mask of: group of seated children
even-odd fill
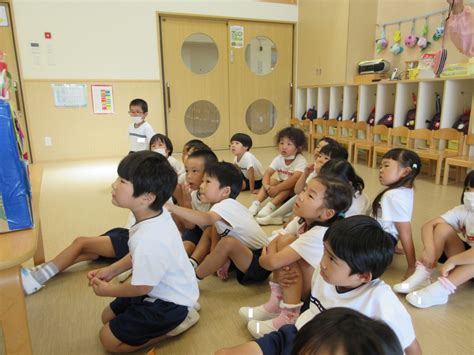
[[[173,145],[166,135],[156,134],[150,139],[149,150],[131,153],[119,163],[117,180],[112,184],[112,204],[131,210],[133,223],[125,228],[115,228],[98,237],[80,237],[49,262],[32,269],[21,269],[25,293],[37,292],[52,277],[75,263],[104,257],[116,262],[108,266],[88,273],[89,283],[98,296],[118,297],[103,311],[100,339],[106,350],[118,352],[133,351],[184,331],[199,321],[198,282],[213,273],[225,280],[234,269],[238,282],[244,285],[264,281],[273,273],[268,301],[263,305],[240,308],[239,312],[256,341],[218,351],[233,354],[288,354],[296,349],[307,354],[312,349],[346,349],[350,353],[368,344],[380,354],[421,354],[409,314],[390,288],[379,278],[390,264],[396,248],[402,249],[408,263],[403,282],[392,287],[396,292],[407,293],[407,301],[418,308],[445,303],[457,287],[474,276],[474,257],[471,246],[474,242],[474,171],[466,177],[461,205],[424,225],[422,232],[424,250],[420,261],[416,261],[411,229],[414,195],[414,181],[421,169],[421,162],[416,153],[405,149],[392,149],[383,156],[379,173],[380,183],[385,187],[370,204],[364,189],[364,183],[347,160],[347,150],[332,138],[322,138],[315,149],[314,162],[308,164],[302,153],[307,138],[299,128],[289,127],[277,133],[276,142],[279,154],[264,172],[260,161],[249,151],[253,140],[244,133],[233,134],[229,148],[235,158],[233,163],[219,162],[212,149],[200,140],[189,141],[183,148],[182,163],[172,157]],[[248,190],[257,197],[248,209],[236,200],[241,190]],[[116,276],[129,269],[133,270],[130,283],[108,283]],[[288,224],[268,237],[259,225],[284,223]],[[444,264],[437,282],[429,285],[429,280],[438,260]],[[360,339],[347,339],[336,333],[339,326],[342,334],[360,334]]]

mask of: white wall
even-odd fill
[[[157,24],[157,12],[200,15],[234,18],[291,22],[296,22],[298,18],[297,6],[259,2],[255,0],[226,0],[204,1],[189,0],[179,1],[151,0],[117,0],[14,0],[13,3],[23,79],[99,79],[138,80],[160,80],[159,46]],[[39,63],[31,51],[30,42],[40,43]],[[44,32],[52,32],[52,39],[47,41],[44,37]]]

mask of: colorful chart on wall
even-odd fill
[[[113,114],[114,112],[113,89],[111,85],[92,85],[92,92],[93,114]]]

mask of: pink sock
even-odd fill
[[[269,282],[271,290],[271,292],[270,299],[263,306],[263,307],[267,312],[274,313],[279,313],[281,309],[280,308],[280,302],[282,299],[283,295],[281,286],[278,284],[273,282]]]
[[[296,320],[298,317],[303,303],[295,304],[296,305],[290,304],[286,304],[281,301],[280,308],[281,306],[281,311],[280,315],[272,320],[272,325],[273,323],[274,328],[278,330],[282,326],[288,324],[295,324]]]
[[[447,290],[449,294],[453,294],[456,290],[456,287],[448,278],[444,277],[439,277],[438,280],[441,285]]]

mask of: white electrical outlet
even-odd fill
[[[52,146],[52,138],[50,137],[44,137],[44,140],[45,146]]]

